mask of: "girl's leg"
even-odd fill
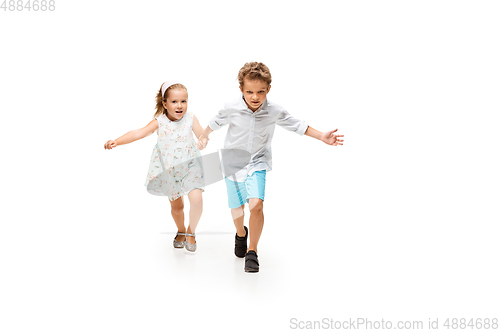
[[[173,201],[169,200],[171,205],[171,213],[174,220],[178,229],[178,232],[185,233],[186,231],[184,223],[184,210],[183,197],[179,197],[179,198]],[[177,236],[176,239],[177,241],[181,242],[185,240],[185,236]]]
[[[202,190],[198,189],[194,189],[188,193],[188,197],[190,202],[189,223],[188,230],[187,228],[187,233],[195,233],[196,228],[199,221],[201,217],[203,208],[202,194]],[[196,242],[194,237],[188,235],[187,241],[192,244]]]
[[[237,235],[240,237],[245,237],[246,233],[245,229],[244,228],[244,205],[241,206],[233,209],[231,209],[231,213],[235,227],[236,227]]]
[[[248,251],[252,250],[257,252],[257,247],[263,228],[264,221],[263,206],[263,201],[258,198],[249,198],[249,206],[251,214],[250,213],[249,230],[249,235],[250,237],[249,242]]]

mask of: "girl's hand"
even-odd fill
[[[116,147],[117,144],[116,144],[115,140],[110,140],[106,142],[104,146],[105,149],[111,149],[115,147]]]
[[[203,150],[207,146],[208,142],[209,139],[207,138],[200,138],[197,143],[197,146],[199,150]]]
[[[337,135],[333,134],[339,129],[337,129],[330,131],[326,132],[322,135],[321,140],[322,141],[327,144],[336,146],[339,145],[343,145],[343,141],[345,141],[341,139],[337,139],[340,137],[344,137],[344,135]]]

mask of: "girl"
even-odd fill
[[[195,238],[195,230],[202,213],[202,192],[204,188],[203,168],[201,160],[201,155],[192,136],[192,130],[198,139],[203,130],[198,120],[192,113],[187,113],[187,104],[188,96],[186,87],[177,81],[168,81],[163,83],[156,97],[156,112],[152,121],[143,128],[131,131],[115,140],[108,140],[104,146],[106,150],[141,139],[157,131],[159,140],[153,150],[146,182],[147,190],[150,194],[168,196],[171,206],[171,212],[178,229],[177,234],[173,241],[174,248],[185,248],[192,252],[196,251],[197,245]],[[187,231],[184,224],[183,197],[187,193],[190,202],[189,225]]]

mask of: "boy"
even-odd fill
[[[267,66],[258,62],[251,62],[245,64],[239,71],[238,79],[243,96],[238,101],[227,104],[211,121],[199,138],[198,147],[202,151],[206,146],[211,132],[229,124],[222,155],[222,165],[227,189],[229,206],[236,229],[235,244],[235,256],[245,259],[245,272],[259,272],[259,263],[257,253],[257,246],[262,232],[264,220],[263,207],[265,188],[266,172],[272,169],[271,143],[276,123],[281,126],[300,135],[307,135],[322,141],[330,145],[343,145],[342,135],[335,135],[336,130],[323,133],[312,128],[304,122],[294,118],[280,106],[270,102],[266,99],[271,87],[271,75]],[[250,212],[249,229],[244,226],[244,205],[246,201],[249,205]],[[250,241],[247,247],[247,240],[249,234]]]

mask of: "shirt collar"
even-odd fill
[[[264,110],[267,108],[268,104],[267,97],[265,100],[259,107],[255,112],[251,110],[250,110],[245,101],[243,94],[241,95],[240,106],[245,110],[249,109],[248,110],[253,113],[260,112],[258,111]]]

